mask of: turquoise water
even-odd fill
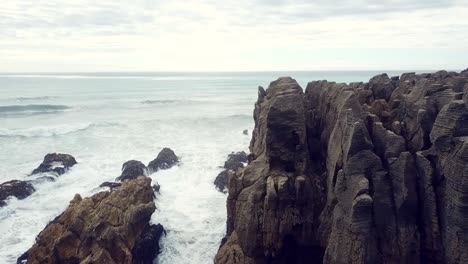
[[[120,174],[121,164],[133,158],[148,164],[163,147],[170,147],[182,158],[181,166],[151,174],[152,179],[161,185],[161,194],[156,198],[157,209],[151,221],[165,225],[168,232],[162,243],[164,248],[158,263],[211,263],[225,231],[226,212],[225,205],[226,195],[216,191],[213,182],[227,155],[232,151],[247,150],[250,138],[241,133],[245,129],[252,130],[253,124],[252,114],[259,84],[265,87],[279,76],[293,76],[304,89],[308,81],[325,79],[341,82],[364,81],[381,72],[260,72],[254,73],[98,73],[0,75],[0,182],[15,179],[25,180],[30,178],[29,174],[42,160],[45,154],[52,152],[62,152],[74,155],[79,163],[68,173],[62,176],[55,182],[36,184],[37,192],[23,200],[10,199],[8,206],[0,208],[0,263],[11,263],[34,243],[34,238],[50,220],[63,211],[76,192],[86,196],[103,190],[96,187],[102,182],[112,180]]]

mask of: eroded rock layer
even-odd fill
[[[153,226],[148,223],[155,209],[154,196],[150,178],[141,176],[133,180],[126,181],[114,191],[100,192],[88,198],[83,199],[77,194],[65,211],[46,226],[44,230],[37,236],[35,245],[19,258],[18,263],[129,263],[152,263],[155,257],[159,252],[159,238],[163,232],[162,226],[158,225]]]
[[[271,83],[267,90],[260,87],[254,114],[255,125],[250,146],[250,161],[248,166],[229,176],[227,235],[215,259],[215,263],[468,263],[468,76],[464,73],[440,71],[432,74],[419,74],[409,73],[390,78],[385,74],[375,76],[367,83],[343,84],[325,81],[309,82],[305,91],[292,78],[281,78]]]

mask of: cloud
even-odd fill
[[[363,50],[377,50],[400,49],[406,52],[395,52],[401,60],[393,63],[398,67],[411,66],[406,57],[420,49],[447,52],[447,48],[465,51],[468,47],[468,4],[466,0],[417,0],[413,1],[393,0],[374,1],[368,0],[313,1],[301,0],[228,0],[224,1],[206,0],[167,1],[135,0],[100,1],[80,0],[73,1],[39,0],[32,3],[28,0],[10,0],[0,6],[0,57],[3,61],[0,65],[0,71],[61,70],[73,71],[82,69],[106,71],[131,69],[142,70],[211,70],[215,69],[234,70],[271,68],[273,64],[284,69],[311,69],[302,59],[320,60],[316,65],[329,65],[326,57],[317,56],[317,51],[324,50],[327,55],[339,54],[343,57],[336,67],[352,67],[353,63],[366,67],[378,67],[380,60],[387,57]],[[462,67],[462,61],[468,61],[467,55],[460,54],[457,60],[449,60],[454,67]],[[361,55],[359,63],[355,62],[357,52]],[[249,58],[258,58],[254,62]]]

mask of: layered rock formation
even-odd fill
[[[260,87],[254,113],[255,127],[251,139],[249,166],[229,176],[227,208],[228,212],[227,235],[215,258],[216,263],[468,263],[468,76],[464,73],[440,71],[432,74],[419,74],[409,73],[390,78],[385,74],[374,77],[367,83],[342,84],[324,81],[310,82],[305,91],[292,78],[281,78],[271,83],[267,91]]]
[[[101,192],[96,194],[91,197],[83,199],[78,195],[71,201],[69,207],[60,215],[47,225],[45,229],[37,236],[35,245],[19,258],[18,263],[144,263],[153,263],[154,258],[159,252],[159,238],[163,232],[162,226],[148,224],[152,214],[155,210],[154,194],[151,184],[151,178],[141,176],[133,180],[125,181],[122,186],[113,191]]]

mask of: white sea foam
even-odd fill
[[[7,206],[0,209],[0,263],[12,263],[34,243],[34,238],[48,223],[63,211],[76,193],[87,197],[103,189],[97,188],[103,181],[112,181],[119,175],[122,164],[129,159],[139,160],[146,164],[157,156],[162,147],[171,147],[181,159],[180,166],[154,173],[150,177],[161,185],[160,193],[156,199],[157,209],[152,218],[152,222],[164,224],[168,235],[162,239],[163,250],[157,263],[175,264],[211,262],[225,233],[226,215],[226,195],[216,191],[213,182],[228,153],[232,151],[245,150],[251,138],[242,134],[243,129],[251,129],[253,125],[251,114],[256,94],[256,85],[239,88],[238,94],[227,95],[216,85],[200,83],[195,84],[205,89],[203,97],[189,86],[171,87],[172,91],[165,85],[156,84],[137,88],[138,82],[127,87],[115,80],[106,79],[104,83],[82,83],[82,85],[95,85],[94,89],[85,86],[86,92],[77,93],[74,89],[79,79],[65,80],[71,87],[56,88],[57,80],[51,79],[39,87],[31,86],[31,94],[23,90],[21,97],[40,97],[35,90],[39,88],[44,95],[59,94],[56,105],[73,105],[73,111],[48,115],[7,116],[0,119],[0,183],[12,179],[35,180],[28,174],[40,164],[45,154],[52,152],[68,153],[74,155],[78,162],[69,172],[59,176],[55,182],[35,181],[36,192],[24,200],[10,199]],[[16,96],[8,89],[0,98],[5,105],[15,105]],[[141,102],[146,100],[159,100],[145,108]],[[118,86],[115,92],[109,91],[108,87]],[[169,103],[175,99],[181,103]],[[53,91],[46,87],[55,87]],[[245,94],[245,89],[252,91]]]

